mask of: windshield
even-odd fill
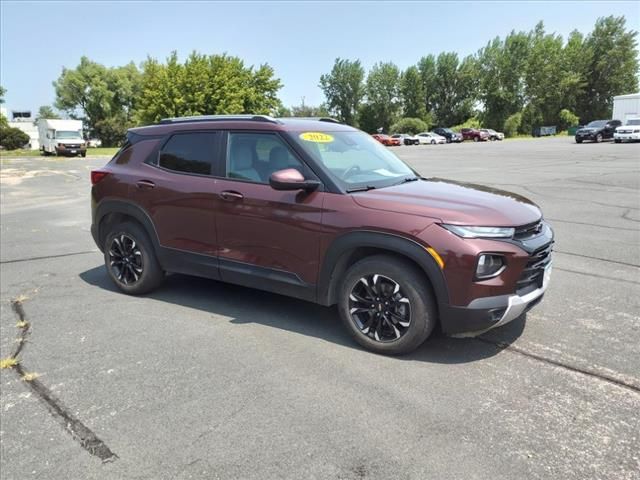
[[[588,124],[587,127],[598,128],[604,127],[607,123],[607,121],[605,120],[600,120],[598,121],[593,121]]]
[[[81,133],[80,131],[56,131],[55,136],[56,139],[73,139],[82,138]]]
[[[362,187],[377,188],[393,185],[406,178],[416,178],[416,173],[385,147],[366,133],[358,131],[328,131],[326,132],[306,132],[292,135],[294,140],[316,161],[324,165],[330,172],[336,181],[346,190]]]
[[[640,119],[631,119],[627,121],[627,125],[631,126],[632,125],[640,125]]]

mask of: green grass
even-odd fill
[[[0,150],[0,157],[14,158],[15,157],[35,157],[42,156],[42,153],[36,150],[27,150],[21,149],[19,150],[14,150],[8,151],[4,150]],[[93,148],[87,149],[87,156],[113,156],[118,150],[117,146],[112,148]],[[75,157],[46,157],[60,159],[73,158]]]

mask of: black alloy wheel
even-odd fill
[[[389,342],[398,340],[406,333],[411,324],[411,303],[396,281],[386,276],[378,274],[371,274],[360,278],[353,287],[349,296],[349,313],[353,322],[361,332],[377,342]]]
[[[113,237],[108,253],[109,261],[109,266],[115,279],[125,285],[132,285],[138,282],[144,271],[144,264],[142,252],[135,240],[125,233],[121,233],[120,235]]]

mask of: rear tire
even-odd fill
[[[436,322],[436,312],[435,301],[422,273],[411,263],[403,259],[385,255],[375,255],[359,261],[349,268],[340,284],[338,294],[338,307],[341,318],[348,331],[357,342],[368,350],[381,354],[396,355],[405,354],[414,350],[424,342],[434,329]]]
[[[104,250],[105,265],[111,279],[122,292],[132,295],[138,295],[150,292],[156,288],[163,282],[164,273],[156,257],[152,243],[143,228],[134,222],[124,222],[113,227],[105,237]]]

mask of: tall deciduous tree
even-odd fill
[[[375,131],[379,128],[388,133],[390,127],[398,117],[400,110],[400,72],[397,66],[390,62],[381,62],[374,65],[368,75],[366,83],[366,107],[363,111],[361,117],[361,125],[364,130],[371,132]]]
[[[597,20],[593,31],[586,39],[584,44],[589,60],[587,71],[586,86],[580,98],[577,113],[583,122],[598,119],[605,119],[610,117],[612,113],[613,96],[621,94],[632,93],[638,91],[638,73],[639,69],[637,35],[637,31],[626,30],[626,21],[624,17],[609,16]]]
[[[177,52],[173,52],[167,59],[166,64],[162,64],[155,59],[149,58],[143,65],[141,91],[136,107],[136,119],[142,123],[152,123],[166,117],[212,114],[277,114],[281,106],[276,94],[281,87],[281,81],[274,77],[274,70],[266,64],[257,68],[247,67],[240,58],[226,55],[204,55],[194,52],[181,64],[178,59]]]
[[[63,68],[61,76],[53,83],[56,94],[55,106],[59,109],[65,111],[73,118],[79,118],[84,121],[90,133],[101,139],[104,145],[115,145],[121,142],[127,128],[133,125],[133,110],[140,91],[140,73],[133,63],[123,67],[109,68],[92,61],[86,57],[82,57],[79,65],[74,69]]]
[[[426,114],[425,96],[423,83],[418,67],[414,66],[409,66],[401,76],[400,85],[400,92],[401,96],[403,113],[405,117],[416,118],[424,118]]]
[[[330,73],[321,76],[319,85],[325,95],[327,107],[340,121],[355,126],[359,107],[365,93],[364,79],[365,73],[363,68],[359,60],[353,61],[337,58]]]

